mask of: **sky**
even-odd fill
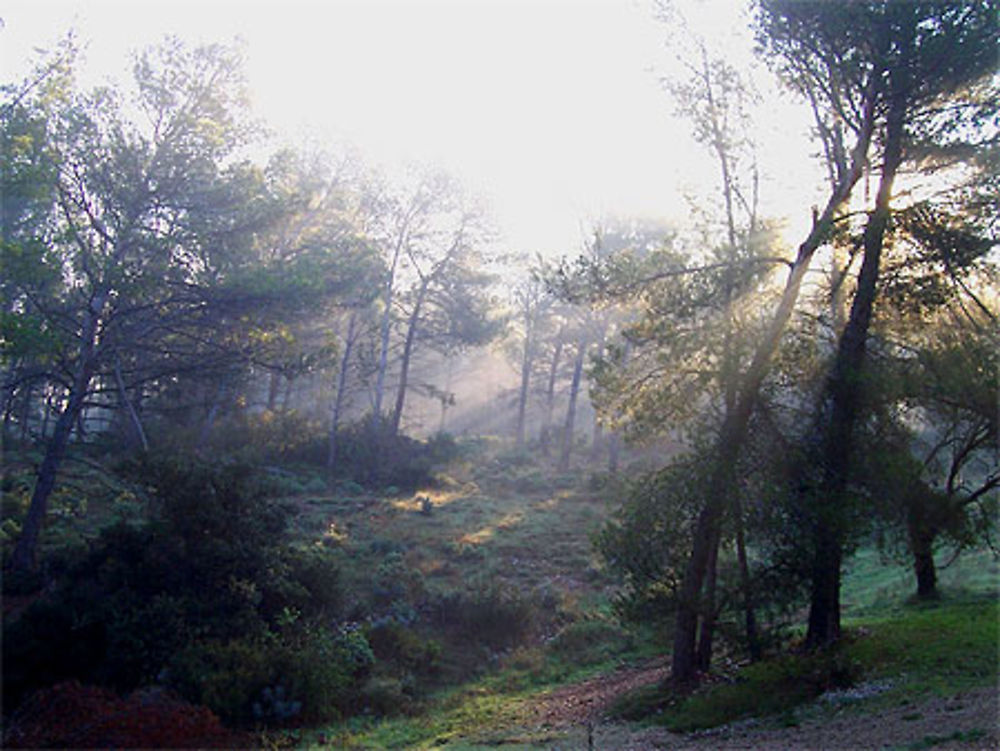
[[[129,53],[172,33],[194,42],[245,41],[247,73],[256,113],[293,141],[350,145],[369,163],[391,172],[409,161],[442,165],[487,200],[507,250],[555,255],[574,254],[590,226],[606,215],[637,216],[683,222],[691,207],[683,197],[710,189],[715,175],[710,159],[689,136],[690,126],[677,116],[659,81],[677,62],[667,42],[671,28],[657,19],[649,0],[399,0],[253,1],[219,0],[0,0],[0,78],[13,81],[28,67],[34,47],[50,47],[72,27],[87,46],[85,81],[126,75]],[[802,164],[809,152],[801,109],[769,96],[763,125],[762,162],[771,165],[764,190],[769,213],[804,218]],[[740,0],[676,0],[691,26],[738,63],[749,63],[752,42]]]

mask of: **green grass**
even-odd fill
[[[978,687],[995,685],[998,677],[998,601],[994,595],[969,595],[928,604],[907,605],[887,615],[854,619],[841,645],[815,654],[786,654],[751,665],[741,670],[732,682],[709,685],[688,696],[673,695],[657,687],[627,697],[616,711],[626,719],[650,719],[678,732],[713,727],[753,716],[769,716],[782,724],[795,724],[797,708],[829,690],[872,681],[887,688],[870,698],[869,709],[877,708],[881,703],[896,704],[932,694],[945,695]]]
[[[842,611],[846,618],[900,612],[907,600],[915,594],[916,582],[912,569],[908,563],[886,557],[873,548],[866,548],[859,551],[846,562],[842,590]],[[948,596],[971,595],[1000,592],[1000,559],[989,549],[965,550],[949,564],[953,557],[949,551],[944,551],[937,556],[940,590]]]
[[[946,599],[940,602],[907,606],[902,614],[858,621],[853,631],[857,635],[845,648],[851,659],[864,666],[866,678],[894,678],[897,686],[893,693],[893,699],[903,695],[944,694],[996,683],[998,671],[998,604],[995,596],[980,595]]]

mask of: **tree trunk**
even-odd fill
[[[43,391],[44,398],[42,420],[40,430],[40,438],[43,442],[49,439],[49,425],[52,414],[52,401],[56,386],[49,385],[49,388]]]
[[[936,567],[933,554],[933,542],[934,538],[932,534],[918,535],[916,539],[911,539],[914,561],[914,570],[917,580],[917,598],[922,599],[934,599],[938,598]]]
[[[616,475],[619,469],[622,439],[616,432],[612,432],[608,439],[608,472],[612,475]]]
[[[395,276],[401,252],[406,241],[408,229],[408,223],[401,230],[396,243],[384,290],[384,309],[380,329],[380,346],[376,380],[374,406],[375,421],[382,421],[382,407],[384,398],[385,378],[388,365],[388,356],[391,328],[392,310]]]
[[[34,393],[34,385],[28,384],[25,391],[24,400],[24,404],[22,412],[22,421],[20,435],[22,443],[26,444],[30,436],[30,424],[33,410],[32,404]]]
[[[26,572],[35,568],[37,561],[37,548],[47,508],[47,503],[55,484],[57,474],[66,452],[73,427],[82,410],[96,368],[97,338],[101,318],[108,296],[106,292],[98,292],[93,297],[87,309],[81,333],[79,359],[71,391],[65,407],[57,420],[52,438],[48,441],[21,534],[12,553],[10,564],[13,571]]]
[[[761,656],[761,649],[757,629],[753,592],[745,541],[744,525],[742,505],[738,500],[734,508],[736,530],[737,555],[741,585],[744,601],[744,617],[747,648],[751,660],[759,660]]]
[[[912,557],[914,573],[917,580],[917,597],[921,599],[933,599],[938,597],[936,568],[933,552],[934,545],[937,535],[937,529],[929,518],[929,507],[922,501],[920,495],[911,499],[908,509],[906,522],[909,545]]]
[[[516,448],[523,449],[525,442],[525,432],[526,410],[528,398],[534,345],[532,325],[528,321],[526,328],[522,361],[517,413],[516,432]]]
[[[877,283],[885,234],[890,218],[891,189],[902,158],[902,143],[904,131],[905,98],[897,94],[891,102],[887,118],[882,170],[875,206],[866,224],[863,241],[864,255],[850,314],[842,335],[826,391],[830,406],[820,460],[823,470],[822,482],[816,497],[816,528],[809,617],[806,646],[814,649],[831,643],[840,638],[839,588],[842,557],[842,536],[834,520],[844,500],[853,445],[853,433],[863,394],[862,374],[866,352],[866,344],[877,291]]]
[[[138,440],[143,452],[147,452],[149,448],[147,437],[141,421],[137,412],[132,402],[128,397],[121,371],[120,362],[116,359],[114,372],[120,401],[125,408],[130,420],[134,434]]]
[[[548,376],[545,407],[543,423],[540,434],[541,451],[544,456],[549,456],[552,437],[551,433],[555,396],[555,388],[562,351],[564,345],[563,338],[563,332],[561,329],[557,336]]]
[[[735,486],[734,465],[740,453],[763,380],[797,300],[803,279],[815,251],[826,240],[835,219],[862,175],[875,122],[875,98],[873,94],[867,98],[862,130],[852,156],[851,168],[831,195],[823,212],[814,223],[809,235],[800,246],[775,313],[741,381],[733,411],[727,415],[721,430],[715,454],[716,468],[705,505],[697,521],[692,551],[681,583],[673,644],[671,680],[678,685],[691,684],[696,674],[695,647],[699,596],[704,582],[710,544],[715,527],[720,524],[725,502]]]
[[[339,429],[346,389],[347,378],[354,342],[357,313],[352,312],[349,318],[343,353],[338,374],[336,388],[331,413],[331,422],[328,437],[328,444],[327,467],[331,472],[336,464],[338,447],[337,443]]]
[[[575,416],[585,356],[587,348],[587,339],[582,339],[579,344],[572,377],[566,417],[563,431],[561,451],[557,469],[564,472],[569,469],[571,455],[574,438],[574,430]]]
[[[704,673],[710,669],[716,616],[716,601],[718,554],[721,537],[721,530],[719,530],[709,553],[706,578],[705,593],[701,608],[701,628],[696,653],[696,663],[699,670]]]
[[[275,411],[277,404],[277,400],[280,384],[280,375],[278,371],[272,370],[269,376],[269,383],[267,405],[267,410],[271,412]]]
[[[408,374],[422,306],[430,281],[429,275],[422,282],[415,301],[413,310],[408,320],[406,337],[402,357],[400,373],[400,380],[398,388],[396,401],[391,422],[392,431],[394,435],[399,433],[408,383]]]
[[[195,453],[201,454],[211,434],[216,419],[221,406],[222,400],[226,390],[226,383],[225,378],[220,378],[217,384],[205,418],[202,424],[195,447]]]

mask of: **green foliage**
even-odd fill
[[[587,619],[574,622],[561,629],[547,645],[549,651],[563,662],[578,667],[599,664],[634,647],[634,639],[620,627],[606,620],[600,619]]]
[[[870,618],[859,622],[870,634],[852,641],[847,647],[852,659],[864,665],[867,674],[874,677],[901,677],[900,691],[917,694],[927,692],[945,694],[978,686],[994,685],[997,679],[999,657],[996,646],[1000,637],[1000,620],[996,595],[995,591],[983,595],[952,598],[946,596],[938,602],[909,605],[890,617]]]
[[[628,621],[647,622],[664,622],[672,616],[677,590],[690,550],[693,527],[700,504],[698,463],[693,462],[678,462],[663,469],[638,478],[627,487],[622,505],[594,538],[594,544],[609,570],[621,581],[623,588],[615,603],[618,614]]]
[[[225,642],[203,640],[178,653],[168,666],[168,679],[185,697],[208,707],[227,721],[241,723],[296,720],[313,722],[334,719],[357,707],[356,695],[375,658],[363,635],[357,631],[338,632],[314,626],[296,625],[278,635],[260,639],[237,639]]]
[[[432,605],[432,622],[461,641],[468,643],[482,645],[494,650],[508,648],[518,643],[530,634],[535,626],[536,614],[530,600],[511,588],[492,582],[465,591],[440,595]]]
[[[367,637],[373,652],[380,661],[390,662],[418,675],[425,676],[433,676],[439,670],[442,647],[441,643],[435,639],[422,636],[410,627],[393,620],[387,620],[374,625],[368,630]]]
[[[337,463],[333,470],[335,477],[356,483],[367,488],[386,488],[392,486],[406,490],[412,490],[431,483],[433,469],[458,455],[458,447],[454,438],[446,433],[438,433],[425,442],[394,432],[388,421],[365,419],[342,429],[338,434]]]
[[[817,697],[825,691],[846,688],[861,678],[863,666],[848,653],[838,648],[809,655],[787,655],[747,667],[740,673],[735,682],[718,686],[684,699],[664,715],[663,722],[671,730],[684,732],[716,726],[745,717],[780,714]]]
[[[149,486],[157,513],[145,524],[118,523],[103,531],[89,550],[72,562],[59,584],[4,630],[5,700],[11,707],[29,690],[70,677],[123,689],[166,678],[189,699],[206,702],[228,721],[250,721],[251,703],[266,686],[285,685],[293,701],[302,701],[303,715],[324,711],[292,692],[307,693],[335,708],[346,706],[344,696],[367,663],[357,635],[338,635],[314,624],[337,615],[341,599],[339,570],[323,548],[290,548],[285,537],[287,509],[266,499],[267,478],[240,464],[208,465],[189,458],[144,462],[129,469]]]

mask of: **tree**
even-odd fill
[[[421,339],[433,349],[446,353],[471,345],[486,344],[500,331],[491,314],[491,300],[484,294],[491,280],[483,271],[478,249],[484,230],[482,216],[477,208],[463,205],[462,197],[455,192],[451,196],[441,192],[434,216],[422,236],[413,238],[405,247],[408,270],[413,279],[412,287],[400,299],[401,305],[409,308],[404,325],[404,337],[396,399],[390,422],[392,434],[399,433],[415,348]]]
[[[909,350],[896,361],[878,362],[880,391],[875,420],[861,441],[867,450],[860,464],[861,485],[869,490],[875,504],[886,515],[891,533],[901,536],[910,557],[919,599],[938,597],[935,553],[945,540],[958,551],[987,541],[995,525],[997,490],[1000,486],[1000,467],[996,454],[998,436],[995,390],[999,375],[996,342],[971,326],[951,326],[941,329],[929,344]]]
[[[901,537],[912,561],[918,598],[937,597],[936,550],[945,540],[958,551],[989,539],[995,517],[996,489],[1000,481],[997,463],[997,418],[995,395],[998,373],[996,330],[996,247],[995,216],[982,210],[984,196],[997,197],[996,166],[989,158],[975,161],[976,169],[956,187],[896,212],[892,245],[887,248],[879,290],[882,299],[874,322],[866,399],[871,416],[861,428],[860,484],[887,516],[890,537]],[[958,140],[933,152],[947,164]],[[977,132],[965,131],[964,139]]]
[[[530,390],[531,377],[539,350],[540,331],[546,322],[546,315],[554,302],[538,270],[529,269],[527,277],[514,287],[512,292],[514,312],[513,318],[519,340],[519,381],[515,430],[515,441],[517,449],[523,449],[526,439],[526,419]]]
[[[814,497],[813,537],[814,555],[807,644],[814,647],[834,642],[840,635],[839,587],[842,552],[840,524],[836,520],[838,509],[846,503],[854,432],[860,417],[867,338],[877,293],[881,260],[892,213],[892,189],[904,157],[908,134],[920,128],[922,120],[934,118],[946,102],[961,102],[967,87],[994,73],[998,22],[994,3],[853,3],[849,15],[854,34],[866,29],[875,43],[875,59],[884,72],[879,112],[882,124],[880,132],[881,159],[880,178],[874,206],[866,221],[862,241],[863,258],[847,322],[839,340],[817,418],[820,438],[806,453],[805,463],[822,468],[816,477],[805,467],[800,491]],[[784,19],[811,29],[803,43],[843,57],[846,50],[829,47],[816,25],[829,21],[828,10],[821,4],[776,2],[767,7],[773,19]]]
[[[254,131],[245,114],[239,54],[217,45],[190,49],[173,39],[138,56],[134,67],[135,95],[130,99],[111,87],[80,94],[67,85],[54,92],[44,87],[3,105],[4,139],[16,133],[24,149],[44,154],[47,182],[36,190],[46,201],[19,202],[4,218],[4,263],[29,252],[40,269],[31,275],[18,275],[6,290],[5,307],[36,322],[35,328],[58,343],[58,355],[35,361],[66,396],[47,444],[22,533],[11,555],[11,566],[22,571],[33,567],[47,503],[72,434],[88,404],[106,405],[106,393],[124,393],[140,384],[166,383],[173,375],[196,372],[218,376],[249,360],[261,341],[260,328],[273,326],[277,312],[308,309],[311,299],[334,292],[343,284],[337,255],[325,246],[280,246],[272,229],[293,207],[267,172],[236,157]],[[15,337],[14,349],[25,349],[25,337]],[[33,124],[25,140],[24,123]]]
[[[763,42],[785,62],[788,79],[801,90],[823,96],[824,107],[831,107],[854,137],[854,145],[837,166],[837,176],[823,210],[814,212],[813,228],[799,247],[777,305],[747,365],[740,373],[732,407],[721,424],[713,453],[714,473],[695,527],[694,544],[680,585],[672,661],[672,680],[681,686],[694,680],[697,668],[696,642],[700,601],[723,512],[738,480],[734,472],[769,366],[798,298],[803,278],[818,248],[828,240],[864,169],[876,122],[876,109],[881,100],[884,70],[867,37],[857,38],[858,31],[847,18],[837,16],[838,7],[831,4],[807,4],[817,17],[827,13],[830,18],[813,18],[815,27],[833,47],[811,57],[797,45],[798,36],[788,34],[788,21],[778,8],[773,14],[770,3],[762,3],[759,25]]]

